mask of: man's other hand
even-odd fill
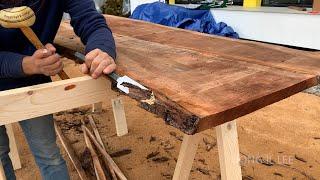
[[[57,53],[56,55],[56,50],[54,46],[51,44],[46,44],[44,49],[40,49],[34,52],[33,56],[28,56],[24,57],[22,64],[23,70],[26,75],[43,74],[47,76],[53,76],[57,74],[62,71],[63,67],[63,64],[61,58]]]
[[[80,66],[81,71],[86,74],[90,73],[93,78],[95,79],[102,75],[103,74],[108,74],[112,72],[116,69],[116,65],[115,62],[112,57],[111,57],[106,53],[102,51],[99,49],[95,49],[88,53],[85,58],[85,63]]]

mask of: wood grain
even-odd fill
[[[189,179],[189,175],[192,168],[192,166],[198,147],[198,145],[200,141],[202,136],[200,134],[190,135],[186,135],[185,133],[181,146],[177,163],[172,180],[187,180]]]
[[[221,179],[226,180],[240,180],[242,179],[241,170],[240,160],[240,156],[237,131],[236,120],[220,125],[215,128],[216,130],[217,142],[219,155],[219,159],[221,174]]]
[[[106,16],[108,23],[115,34],[123,35],[133,37],[144,40],[153,42],[157,42],[161,44],[167,44],[172,46],[181,47],[188,49],[195,50],[199,52],[211,54],[217,56],[221,56],[251,62],[286,69],[312,73],[315,74],[320,75],[320,56],[312,53],[280,46],[245,40],[239,40],[206,34],[180,29],[170,27],[166,27],[161,25],[135,20],[113,16]],[[146,29],[150,29],[147,32]]]
[[[192,134],[230,121],[288,97],[305,89],[318,84],[318,75],[320,75],[320,58],[314,54],[271,45],[267,45],[255,42],[242,41],[171,28],[144,22],[111,16],[107,16],[108,22],[115,35],[118,56],[117,61],[118,66],[117,73],[126,75],[138,81],[151,90],[155,96],[154,104],[143,103],[145,99],[150,97],[150,92],[137,92],[138,95],[130,95],[140,102],[141,107],[164,118],[166,122],[188,134]],[[63,22],[55,42],[65,54],[72,55],[72,51],[83,51],[83,46],[73,33],[68,22]]]
[[[41,116],[57,112],[95,103],[100,102],[105,98],[107,98],[107,91],[109,83],[106,79],[102,78],[95,80],[88,76],[84,76],[82,77],[49,83],[22,88],[5,91],[0,92],[0,125],[8,124],[14,122]]]

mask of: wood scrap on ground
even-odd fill
[[[62,145],[67,153],[71,161],[78,173],[80,177],[80,179],[84,180],[89,179],[88,174],[95,176],[99,180],[105,180],[109,179],[114,180],[126,180],[126,178],[107,152],[105,148],[98,130],[93,118],[90,114],[89,117],[89,121],[95,134],[95,135],[89,130],[84,120],[82,118],[80,122],[81,132],[82,134],[83,132],[85,144],[86,146],[84,150],[81,154],[80,162],[74,150],[69,141],[63,134],[61,130],[56,121],[54,122],[56,132],[60,140]],[[71,127],[79,127],[79,123],[71,123]],[[69,126],[69,123],[61,122],[65,127],[65,125]],[[103,160],[104,163],[100,163],[100,159]],[[123,153],[128,154],[127,150]],[[97,148],[98,152],[95,152]],[[84,113],[80,115],[85,115]],[[70,130],[71,128],[66,129]],[[102,155],[102,157],[98,155]],[[92,142],[94,145],[93,147]]]
[[[124,149],[117,151],[110,154],[111,157],[119,157],[130,154],[132,151],[131,149]]]
[[[91,141],[90,141],[88,136],[83,127],[85,126],[85,124],[82,120],[82,127],[85,141],[86,145],[90,152],[92,160],[93,160],[94,167],[97,179],[100,180],[105,180],[107,179],[101,164],[99,160],[99,158],[97,154],[92,145]],[[110,179],[109,177],[108,179]]]
[[[92,115],[88,115],[89,122],[94,132],[94,134],[97,140],[105,151],[106,151],[106,149],[103,142],[99,132],[95,123],[94,119]],[[117,177],[114,171],[114,170],[109,162],[104,158],[103,159],[105,163],[108,167],[108,169],[111,174],[113,180],[117,180]]]
[[[55,121],[54,123],[54,127],[58,137],[61,142],[61,143],[68,155],[70,159],[78,173],[81,180],[88,180],[88,178],[85,172],[82,167],[80,162],[77,157],[72,147],[69,143],[67,139],[65,137]]]
[[[91,140],[99,151],[112,167],[115,172],[119,178],[121,180],[127,180],[127,179],[120,169],[116,164],[108,153],[103,149],[99,143],[95,138],[94,136],[86,126],[83,126],[83,128],[86,132]]]

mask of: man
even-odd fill
[[[32,28],[45,45],[46,49],[36,50],[28,40],[24,36],[19,29],[7,29],[0,27],[0,91],[43,83],[50,82],[50,76],[56,75],[62,70],[63,66],[61,59],[52,43],[57,32],[63,13],[68,12],[71,17],[71,23],[74,28],[75,32],[86,46],[86,62],[81,67],[82,73],[89,73],[93,78],[97,78],[102,74],[108,74],[115,70],[116,66],[114,60],[116,56],[115,44],[110,30],[106,24],[104,18],[95,9],[94,3],[90,0],[0,0],[0,9],[23,5],[31,7],[35,12],[37,20]],[[62,180],[69,179],[68,171],[65,162],[62,157],[56,143],[56,137],[53,125],[53,119],[52,115],[21,121],[20,123],[36,162],[40,169],[42,177],[46,180],[57,179]],[[9,151],[9,146],[8,137],[4,126],[0,126],[0,158],[3,165],[7,179],[15,179],[14,173],[10,159],[8,155]]]

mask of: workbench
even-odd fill
[[[172,28],[135,20],[112,16],[106,16],[107,21],[113,32],[117,47],[117,73],[128,76],[144,85],[150,90],[142,90],[133,86],[129,86],[130,92],[128,96],[138,101],[141,108],[151,112],[163,118],[166,123],[177,128],[185,133],[173,179],[188,179],[202,131],[212,128],[216,128],[221,173],[222,179],[233,180],[242,179],[237,132],[236,119],[237,118],[279,101],[313,86],[318,85],[320,81],[320,54],[301,51],[278,46],[202,34],[195,32]],[[103,101],[108,96],[112,83],[104,78],[93,80],[89,75],[40,85],[0,92],[0,121],[2,125],[7,124],[34,117]],[[62,23],[55,42],[59,52],[66,57],[73,58],[73,51],[83,51],[84,47],[80,41],[74,34],[70,22],[66,21]]]

